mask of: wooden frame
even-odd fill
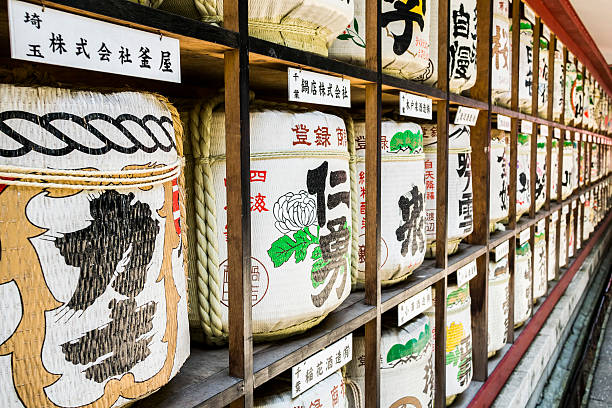
[[[537,117],[539,46],[534,46],[533,61],[532,115],[520,113],[518,102],[519,30],[512,31],[512,100],[510,109],[494,105],[491,98],[491,35],[493,10],[491,1],[477,0],[478,26],[477,59],[479,79],[469,97],[450,93],[448,83],[448,61],[450,1],[439,0],[439,80],[437,88],[383,74],[381,58],[380,0],[366,0],[366,67],[359,67],[248,36],[248,0],[224,0],[224,29],[120,0],[55,0],[45,5],[181,39],[184,85],[179,86],[55,67],[43,66],[68,83],[83,83],[95,86],[120,79],[133,88],[156,91],[172,96],[182,96],[206,83],[208,75],[221,74],[216,84],[225,91],[226,125],[229,279],[229,344],[225,349],[213,350],[196,347],[183,371],[164,388],[138,405],[149,407],[252,406],[257,388],[306,358],[358,328],[365,326],[366,352],[366,379],[365,407],[377,407],[380,394],[380,356],[381,315],[427,287],[433,286],[437,294],[435,305],[435,327],[446,327],[446,296],[448,276],[473,260],[477,262],[477,276],[471,281],[474,379],[469,396],[487,390],[499,390],[533,338],[534,328],[540,326],[575,273],[577,263],[592,246],[595,234],[567,268],[559,268],[560,216],[556,230],[556,257],[554,261],[558,279],[552,282],[550,294],[521,332],[513,330],[513,273],[510,280],[509,344],[516,342],[506,362],[496,370],[487,358],[488,290],[489,251],[504,241],[510,241],[509,267],[513,271],[517,235],[529,227],[533,246],[535,224],[596,187],[601,187],[602,203],[608,202],[608,173],[598,181],[591,180],[592,143],[586,143],[585,185],[566,200],[561,199],[564,133],[608,136],[577,127],[564,125],[564,111],[559,123],[553,121],[554,61],[556,35],[551,35],[548,55],[550,71],[548,82],[548,102],[546,118]],[[351,294],[341,307],[320,324],[303,335],[265,346],[254,346],[251,333],[250,230],[250,157],[249,90],[261,85],[259,75],[265,73],[267,82],[282,81],[289,65],[349,78],[354,89],[364,91],[363,105],[366,119],[366,171],[368,175],[366,194],[366,291]],[[471,137],[474,195],[474,231],[458,253],[449,257],[446,246],[448,207],[448,142],[446,137],[438,137],[436,260],[426,260],[407,281],[382,291],[378,272],[380,261],[381,154],[379,150],[383,96],[396,95],[398,90],[420,94],[433,99],[436,104],[438,135],[447,135],[452,111],[458,104],[482,110]],[[546,204],[536,213],[534,193],[529,214],[516,222],[516,183],[511,181],[509,191],[509,221],[506,232],[489,233],[489,168],[492,118],[496,113],[512,117],[510,137],[510,180],[516,180],[517,138],[521,119],[535,123],[531,146],[531,192],[535,191],[538,126],[548,127],[547,160],[555,153],[559,158],[558,174],[552,174],[551,165],[547,167]],[[435,407],[445,407],[445,330],[435,330]],[[519,27],[521,1],[513,4],[513,27]],[[583,207],[580,201],[573,221],[583,229]],[[557,152],[552,149],[554,128],[562,132]],[[538,16],[534,29],[534,44],[538,44],[542,24]],[[553,203],[551,196],[551,177],[557,178],[558,191]],[[3,60],[9,66],[22,66],[9,58],[5,44]],[[215,361],[215,372],[201,371],[210,361]],[[599,154],[601,165],[609,146],[602,145]],[[493,394],[485,399],[474,399],[471,405],[478,406]],[[546,223],[547,253],[550,231]],[[471,403],[460,398],[459,406]],[[6,4],[0,10],[6,15]]]

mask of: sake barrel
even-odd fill
[[[493,2],[493,18],[492,41],[491,91],[492,99],[497,103],[504,104],[499,100],[507,97],[511,91],[511,44],[510,27],[511,21],[509,17],[509,0],[501,0]]]
[[[570,91],[570,100],[572,104],[573,121],[573,125],[577,126],[581,124],[583,119],[585,106],[584,93],[584,88],[583,65],[577,60],[576,67],[576,78]]]
[[[547,253],[545,231],[545,220],[542,220],[536,224],[534,242],[534,246],[533,257],[534,255],[533,298],[534,302],[541,297],[546,295],[547,287]]]
[[[428,316],[420,315],[401,327],[384,324],[381,337],[380,378],[380,406],[397,408],[404,407],[427,407],[433,404],[434,394],[434,349],[433,324]],[[347,364],[346,369],[347,382],[355,384],[358,397],[354,407],[365,407],[365,336],[353,334],[353,359]]]
[[[495,224],[508,218],[509,202],[508,190],[509,186],[509,155],[508,134],[500,130],[491,130],[491,139],[490,180],[491,180],[490,193],[490,230],[495,231]]]
[[[595,143],[593,143],[591,149],[591,167],[590,172],[591,170],[591,182],[596,181],[600,178],[600,172],[599,151],[599,147],[600,146]]]
[[[253,108],[250,114],[251,254],[252,316],[253,335],[256,340],[267,340],[305,331],[318,323],[347,297],[350,291],[350,264],[353,246],[357,243],[352,228],[351,187],[347,133],[344,121],[340,117],[313,111],[294,111],[268,108],[264,105]],[[225,341],[228,334],[228,270],[225,141],[225,113],[216,107],[223,99],[215,98],[197,105],[189,115],[190,140],[194,157],[188,159],[188,171],[193,165],[193,211],[188,213],[198,246],[190,281],[194,293],[191,320],[194,331],[202,331],[207,341],[217,343]]]
[[[565,85],[564,80],[563,59],[563,44],[557,39],[555,43],[554,63],[553,98],[553,121],[559,121],[564,108],[564,101],[563,92]]]
[[[550,281],[555,279],[556,271],[556,238],[557,222],[551,220],[549,223],[549,236],[548,259],[548,263],[547,280]]]
[[[446,404],[448,405],[453,402],[456,396],[467,389],[472,379],[473,374],[472,367],[472,343],[471,320],[469,282],[460,287],[455,284],[448,284],[447,289],[447,299],[446,310],[447,314],[446,325],[446,346],[445,350],[446,360]],[[435,333],[435,312],[433,306],[426,313],[432,323],[434,335]],[[436,294],[434,290],[434,305]]]
[[[572,142],[566,139],[563,143],[563,152],[562,175],[562,182],[561,186],[562,192],[562,199],[564,200],[568,198],[571,194],[573,190],[572,184],[574,177],[574,168],[573,170],[574,163],[573,159],[574,151],[574,147]]]
[[[514,278],[514,327],[520,327],[530,316],[532,307],[531,284],[532,273],[531,266],[531,257],[532,255],[529,242],[525,242],[524,244],[519,246],[517,242]]]
[[[592,87],[592,82],[588,73],[584,77],[583,96],[584,106],[582,112],[582,118],[583,128],[590,129],[592,128],[592,116],[593,112]]]
[[[540,48],[539,53],[538,76],[538,116],[542,118],[546,118],[548,110],[548,87],[549,65],[549,48],[550,30],[542,24],[543,34],[539,39],[539,46]]]
[[[447,250],[449,254],[456,253],[461,240],[473,232],[473,208],[470,135],[470,127],[463,125],[449,125],[448,183],[448,210],[447,227],[448,237]],[[436,168],[437,156],[437,127],[433,125],[423,125],[425,160],[426,217],[427,257],[435,257],[436,235],[436,184],[437,172]]]
[[[275,408],[298,407],[335,407],[342,408],[349,407],[348,391],[342,375],[340,371],[336,371],[309,389],[292,399],[291,382],[280,379],[264,385],[262,390],[257,390],[254,400],[253,406],[256,408]],[[295,387],[307,385],[295,383]],[[316,373],[312,376],[316,378]]]
[[[528,211],[531,204],[531,189],[530,185],[531,173],[530,169],[531,163],[531,156],[530,135],[522,134],[518,134],[518,150],[517,173],[517,200],[516,204],[517,220],[525,213]]]
[[[425,228],[425,198],[423,136],[421,127],[414,123],[400,123],[385,119],[381,124],[381,226],[381,263],[379,271],[382,285],[392,284],[407,278],[423,261],[426,249]],[[355,126],[355,144],[357,161],[356,170],[357,174],[353,177],[353,192],[357,192],[360,210],[354,230],[359,232],[358,264],[353,278],[358,287],[363,287],[365,280],[365,207],[366,203],[365,126],[365,122],[357,122]]]
[[[323,0],[311,0],[306,2],[298,0],[287,1],[259,0],[248,0],[248,15],[249,35],[265,40],[291,47],[327,56],[329,44],[354,20],[354,2],[347,0],[336,0],[331,2]],[[223,0],[149,0],[150,5],[163,10],[182,15],[205,22],[222,23],[223,19]],[[142,0],[129,0],[135,2],[142,2]]]
[[[508,265],[508,257],[504,256],[498,262],[494,262],[492,257],[489,263],[489,284],[488,307],[488,355],[491,357],[505,346],[509,330],[509,285],[510,275]]]
[[[580,184],[580,175],[584,175],[584,171],[580,171],[580,162],[581,162],[579,154],[578,142],[572,142],[573,149],[572,150],[572,175],[571,184],[572,192],[576,190]]]
[[[542,208],[546,201],[547,166],[547,139],[544,135],[537,138],[537,149],[536,172],[535,199],[536,207],[536,211],[538,211]]]
[[[557,201],[558,191],[558,176],[559,156],[558,152],[559,146],[559,140],[552,138],[551,165],[551,181],[550,179],[551,187],[551,200]]]
[[[588,177],[586,170],[586,162],[585,158],[587,157],[586,150],[587,146],[586,142],[577,142],[578,160],[578,186],[584,186],[585,178]]]
[[[381,25],[381,43],[383,72],[396,76],[412,79],[423,75],[430,65],[430,50],[437,47],[437,37],[433,47],[430,43],[430,31],[432,27],[432,14],[431,4],[426,0],[394,0],[382,2]],[[330,47],[329,57],[359,65],[365,65],[365,55],[366,25],[365,10],[366,0],[354,0],[355,17],[345,25],[344,30],[336,36]]]
[[[449,59],[449,90],[454,93],[460,93],[474,86],[477,74],[476,65],[476,28],[477,20],[475,0],[450,0],[450,14],[455,17],[451,20]],[[427,4],[427,10],[431,13],[431,27],[429,41],[431,45],[429,51],[429,65],[420,74],[412,77],[413,80],[435,86],[438,80],[438,1],[432,1]]]
[[[560,214],[560,244],[559,263],[559,267],[564,267],[567,263],[567,222],[565,214]]]
[[[568,235],[568,248],[567,252],[568,258],[570,258],[574,256],[575,248],[574,225],[574,215],[573,210],[570,211],[569,224],[567,225]]]
[[[577,105],[576,96],[577,77],[578,73],[575,64],[573,55],[569,52],[568,53],[565,72],[565,109],[564,120],[566,125],[573,124]]]
[[[520,31],[519,56],[520,60],[519,67],[519,79],[518,83],[519,91],[519,109],[524,112],[531,113],[532,97],[533,67],[533,22],[526,19],[521,19],[520,26]]]
[[[3,323],[0,329],[0,407],[74,407],[78,406],[119,407],[151,394],[175,376],[189,355],[186,277],[184,264],[185,244],[181,229],[183,190],[180,166],[182,128],[176,111],[163,97],[137,92],[104,93],[53,88],[0,85],[2,128],[0,135],[0,303]]]

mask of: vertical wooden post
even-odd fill
[[[365,384],[365,408],[375,408],[379,406],[380,396],[380,354],[381,320],[380,314],[381,292],[379,271],[380,259],[381,159],[380,143],[381,133],[381,86],[382,80],[381,67],[381,0],[366,0],[366,68],[376,72],[376,83],[367,83],[366,88],[366,243],[365,288],[366,303],[376,307],[376,317],[365,325],[365,355],[366,359],[365,368],[366,375]]]
[[[541,23],[540,18],[537,17],[534,25],[533,34],[533,48],[532,53],[533,57],[532,66],[533,73],[532,88],[532,116],[538,116],[539,102],[539,63],[540,45]],[[537,173],[537,141],[539,125],[534,123],[530,141],[531,148],[530,167],[530,191],[531,199],[529,212],[529,216],[533,218],[535,217],[536,207],[536,201],[535,197]],[[532,254],[533,252],[533,245],[532,247]]]
[[[557,201],[560,205],[562,202],[562,186],[563,164],[563,153],[565,137],[565,131],[561,130],[558,145],[559,150],[556,154],[558,155],[558,172],[556,176],[557,178]],[[562,109],[560,119],[561,124],[565,124],[565,107],[567,100],[565,81],[566,81],[566,67],[568,55],[565,45],[562,49],[563,61],[562,68],[563,72],[562,91]],[[556,225],[555,256],[555,279],[559,279],[560,265],[561,262],[560,257],[560,245],[561,237],[560,233],[561,217],[560,213]]]
[[[227,199],[229,294],[229,375],[244,379],[244,396],[233,403],[232,407],[249,407],[253,405],[253,366],[251,312],[251,234],[250,211],[250,139],[249,116],[249,71],[248,48],[248,0],[225,0],[224,5],[224,27],[240,33],[240,49],[225,52],[225,111]]]

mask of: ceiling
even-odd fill
[[[612,36],[610,30],[611,26],[610,21],[612,16],[611,9],[611,4],[610,0],[570,0],[571,4],[601,52],[605,59],[608,65],[612,65]]]

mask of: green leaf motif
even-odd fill
[[[411,339],[405,344],[396,344],[392,346],[387,354],[386,358],[388,363],[413,355],[417,355],[421,353],[427,346],[431,338],[431,330],[429,324],[426,324],[424,331],[421,332],[418,339]]]
[[[461,355],[459,348],[454,349],[456,350],[446,353],[446,365],[452,365],[457,366],[458,363]]]
[[[308,247],[313,244],[318,244],[318,238],[311,234],[307,226],[305,228],[294,233],[292,238],[286,235],[281,236],[280,238],[273,242],[267,252],[275,267],[278,268],[288,261],[294,255],[296,264],[302,262],[307,256]]]
[[[311,258],[314,260],[316,260],[322,257],[322,254],[320,246],[317,246],[313,251]]]
[[[353,23],[355,32],[359,33],[359,28],[358,23],[356,18],[354,18],[354,22]]]
[[[341,34],[336,37],[340,40],[346,40],[351,39],[354,37],[350,34]]]
[[[408,151],[412,152],[423,145],[423,135],[420,129],[417,133],[407,130],[403,132],[397,132],[392,138],[390,142],[390,152],[403,151]]]

